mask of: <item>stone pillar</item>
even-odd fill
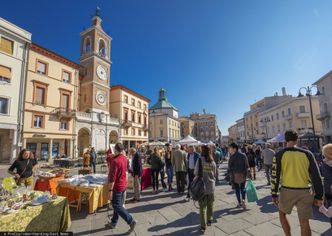
[[[48,149],[49,152],[48,157],[48,161],[49,163],[53,163],[52,152],[53,143],[53,139],[50,139],[49,144],[49,151]]]
[[[27,148],[27,139],[25,138],[23,138],[22,143],[22,148],[25,149]]]

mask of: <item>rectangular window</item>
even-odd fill
[[[0,114],[9,114],[9,99],[7,98],[0,97]]]
[[[307,121],[305,120],[301,120],[301,128],[307,128]]]
[[[44,126],[44,116],[42,115],[34,115],[34,123],[33,127],[36,128],[43,128]]]
[[[138,113],[138,122],[140,125],[142,121],[141,118],[141,113]]]
[[[131,105],[134,106],[135,106],[135,99],[131,99]]]
[[[47,64],[38,60],[37,61],[37,73],[45,75],[47,74]]]
[[[127,135],[128,135],[128,128],[126,129],[124,129],[124,134]]]
[[[68,130],[69,128],[69,122],[66,120],[61,120],[60,123],[60,129],[63,130]]]
[[[161,128],[160,133],[160,137],[163,137],[163,130]]]
[[[141,109],[141,103],[142,102],[138,101],[138,108]]]
[[[128,103],[128,96],[124,95],[124,101],[127,105]]]
[[[286,112],[282,111],[282,117],[285,117],[285,113]]]
[[[326,129],[330,129],[330,125],[329,122],[330,124],[330,119],[326,119]]]
[[[63,71],[62,74],[62,79],[64,83],[70,83],[71,75],[72,74],[66,71]]]
[[[160,120],[160,124],[163,124],[163,120],[161,118]]]
[[[132,128],[132,135],[135,135],[135,128]]]
[[[305,113],[305,106],[301,105],[299,108],[300,112],[301,113]]]
[[[288,115],[291,115],[291,108],[288,108]]]
[[[142,136],[142,132],[139,128],[138,133],[139,134],[137,135]]]
[[[63,108],[67,111],[68,111],[70,106],[69,107],[70,103],[70,95],[65,93],[61,93],[61,99],[60,97],[61,101],[61,108]]]
[[[279,120],[279,113],[276,113],[276,119]]]
[[[128,110],[124,110],[124,120],[127,121],[128,121]]]
[[[148,105],[144,104],[144,110],[147,110],[147,106]]]
[[[10,83],[11,77],[12,76],[11,73],[11,68],[0,65],[0,82],[3,82]]]
[[[42,87],[36,86],[35,91],[35,104],[41,105],[45,105],[45,99],[46,91],[45,87]]]
[[[144,115],[144,125],[147,125],[147,117],[148,116]]]
[[[131,118],[132,122],[135,122],[135,111],[132,110],[131,112],[132,114]]]
[[[10,40],[3,37],[0,37],[0,51],[4,52],[8,54],[13,55],[13,48],[14,42]]]

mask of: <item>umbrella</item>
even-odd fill
[[[266,143],[262,140],[260,139],[254,142],[254,143],[258,145],[263,144],[264,144]]]
[[[285,139],[284,134],[278,134],[278,135],[274,137],[271,139],[267,140],[267,142],[276,143],[285,142]]]

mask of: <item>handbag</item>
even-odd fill
[[[245,182],[246,180],[246,173],[234,173],[233,176],[233,182],[236,184],[241,184]]]
[[[25,172],[30,162],[30,160],[29,158],[27,164],[22,172],[19,176],[21,176],[19,178],[15,178],[16,185],[19,186],[20,186],[22,181],[21,177]]]
[[[205,188],[206,188],[205,184],[203,180],[203,170],[202,161],[200,157],[199,159],[199,170],[198,177],[194,179],[190,185],[190,190],[191,196],[194,201],[198,201],[202,199],[205,195]]]

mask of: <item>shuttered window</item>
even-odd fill
[[[69,105],[70,97],[68,94],[63,94],[62,92],[61,97],[61,108],[65,108],[63,109],[67,110],[69,109]]]
[[[45,105],[45,88],[43,87],[36,86],[35,101],[35,103],[41,105]]]
[[[70,73],[65,71],[63,71],[62,76],[63,78],[63,82],[68,83],[70,83]]]
[[[7,98],[0,97],[0,114],[8,114],[9,112],[9,99]]]
[[[37,73],[45,75],[47,71],[47,67],[46,63],[40,62],[42,61],[37,61]]]
[[[10,68],[0,65],[0,81],[4,82],[8,82],[9,83],[11,79],[11,68]]]
[[[10,40],[3,37],[1,37],[0,40],[0,51],[7,53],[12,55],[13,53],[13,41]]]

